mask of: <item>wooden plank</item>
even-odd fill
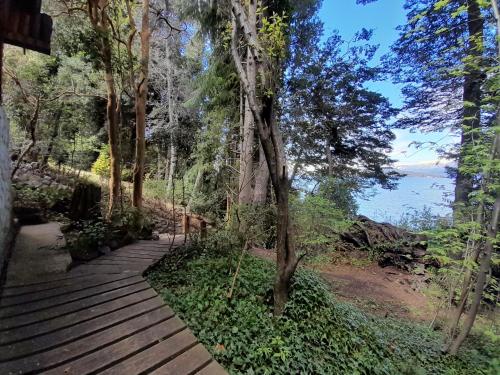
[[[111,258],[106,258],[108,259],[98,259],[87,264],[94,265],[135,265],[143,267],[147,267],[153,263],[153,260],[130,260],[132,259],[127,260],[123,260]]]
[[[140,302],[136,302],[141,299],[132,295],[124,298],[129,304],[108,314],[102,315],[96,318],[53,332],[48,333],[31,339],[8,345],[0,346],[0,361],[12,360],[49,349],[60,346],[95,332],[125,321],[160,307],[164,304],[159,297],[149,298]]]
[[[224,368],[215,361],[212,361],[205,367],[197,372],[196,375],[226,375],[228,374]]]
[[[139,292],[149,288],[149,284],[144,281],[131,283],[128,285],[123,285],[117,288],[92,296],[92,297],[80,299],[76,301],[30,313],[11,317],[10,318],[0,319],[0,332],[6,330],[11,330],[16,327],[20,327],[39,322],[59,317],[63,315],[90,308],[94,306],[120,298],[130,294]]]
[[[135,253],[131,254],[124,252],[119,252],[121,253],[114,254],[111,256],[109,256],[109,259],[122,259],[126,260],[127,259],[134,260],[138,259],[141,260],[145,260],[156,261],[162,258],[162,256],[152,255],[139,254]]]
[[[200,344],[198,344],[188,350],[149,374],[152,375],[181,375],[192,374],[206,366],[212,359],[208,351]]]
[[[146,345],[152,340],[159,340],[186,327],[179,319],[174,317],[174,313],[167,305],[163,307],[88,336],[44,352],[35,355],[4,363],[0,363],[0,373],[20,372],[27,373],[43,371],[52,368],[50,373],[62,374],[69,365],[71,369],[79,369],[83,365],[87,365],[89,370],[96,369],[134,352]]]
[[[21,290],[32,286],[36,286],[46,284],[53,284],[59,282],[59,281],[75,279],[87,277],[83,275],[75,275],[65,272],[67,273],[62,273],[54,275],[49,276],[45,276],[41,279],[36,282],[27,283],[18,281],[14,282],[10,282],[7,279],[3,287],[4,290],[9,289],[16,288],[16,290]]]
[[[79,266],[70,272],[87,274],[91,272],[101,274],[101,273],[106,274],[112,274],[128,272],[131,273],[135,272],[137,273],[141,273],[144,271],[144,267],[140,267],[129,265],[131,266],[120,265],[122,266],[96,265],[84,264]]]
[[[80,375],[91,374],[100,371],[115,365],[126,359],[135,355],[145,350],[153,345],[166,339],[186,329],[184,324],[179,318],[173,318],[158,324],[121,341],[115,343],[69,363],[60,366],[50,371],[44,372],[45,375],[68,374]],[[134,373],[125,371],[124,373]]]
[[[0,337],[0,345],[26,340],[32,337],[62,329],[79,323],[84,322],[120,309],[131,304],[154,296],[154,294],[145,281],[139,284],[126,287],[130,292],[128,295],[96,305],[89,309],[81,310],[37,323],[17,328],[10,329],[3,331]],[[92,305],[91,299],[88,304]]]
[[[125,253],[134,254],[138,254],[153,255],[162,257],[167,253],[164,251],[153,250],[149,249],[141,248],[134,249],[122,248],[112,253],[117,254]]]
[[[160,248],[150,247],[139,246],[135,247],[127,247],[123,248],[123,250],[130,251],[142,251],[159,254],[165,254],[168,252],[168,248]]]
[[[4,288],[2,291],[2,298],[10,296],[39,292],[40,291],[50,289],[54,289],[69,285],[77,281],[80,282],[85,282],[93,278],[96,279],[91,275],[77,275],[77,278],[70,278],[56,281],[40,282],[36,284]]]
[[[59,294],[55,297],[51,297],[19,305],[8,306],[4,308],[0,308],[0,318],[5,318],[28,313],[40,310],[65,304],[74,301],[89,297],[125,286],[143,281],[142,277],[138,275],[116,281],[109,282],[96,286],[88,287],[85,289],[79,289],[73,292],[69,292],[65,294]]]
[[[189,348],[196,344],[196,339],[189,330],[185,330],[143,351],[128,359],[123,361],[101,373],[103,375],[142,374],[170,360]]]
[[[84,281],[80,280],[71,282],[60,287],[33,292],[20,295],[8,296],[3,297],[0,303],[0,307],[4,307],[29,303],[59,296],[87,289],[104,285],[115,282],[116,280],[125,279],[133,276],[128,275],[120,276],[97,275],[86,279]]]
[[[150,259],[154,259],[158,260],[164,257],[166,255],[164,254],[160,254],[146,251],[142,250],[140,251],[124,250],[117,253],[116,252],[116,256],[135,256],[146,257]]]

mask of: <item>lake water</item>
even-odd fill
[[[445,216],[450,214],[451,210],[449,204],[454,187],[452,180],[446,177],[430,176],[407,176],[400,179],[397,190],[386,190],[379,188],[374,188],[367,192],[372,194],[367,200],[360,198],[357,199],[359,207],[358,214],[366,216],[374,220],[395,223],[407,212],[421,211],[427,207],[434,215]]]

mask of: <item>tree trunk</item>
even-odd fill
[[[171,138],[170,153],[170,159],[168,176],[167,181],[167,191],[170,191],[173,187],[173,182],[175,174],[177,159],[177,148],[172,134]]]
[[[146,105],[148,90],[149,62],[150,38],[149,11],[149,0],[143,0],[143,8],[141,32],[140,36],[141,42],[141,68],[139,82],[136,89],[136,134],[135,163],[133,177],[133,206],[139,209],[142,209],[142,200],[145,156],[145,127]]]
[[[19,168],[24,158],[35,145],[36,143],[36,127],[38,120],[39,116],[40,104],[40,99],[38,96],[36,99],[35,108],[32,116],[28,125],[28,128],[30,132],[30,143],[21,154],[18,159],[11,173],[11,180],[15,175],[15,174]]]
[[[197,192],[199,191],[202,184],[205,168],[204,164],[199,163],[198,168],[197,175],[195,181],[188,204],[188,207],[191,208],[193,201],[193,199]]]
[[[484,21],[477,1],[467,1],[467,11],[468,19],[467,24],[469,35],[469,41],[468,56],[473,60],[465,65],[467,73],[464,78],[463,95],[463,115],[460,145],[460,152],[455,183],[454,218],[460,221],[460,210],[467,206],[470,194],[473,190],[473,180],[471,176],[461,171],[465,156],[472,145],[475,135],[474,133],[480,128],[480,112],[482,92],[481,86],[483,81],[482,72],[480,68],[480,59],[483,53],[483,43]]]
[[[256,204],[263,204],[266,202],[269,182],[269,170],[266,161],[263,149],[259,141],[259,163],[256,171],[255,182],[254,195],[253,202]]]
[[[156,180],[160,180],[161,179],[162,169],[162,165],[161,158],[162,160],[161,154],[161,150],[160,146],[158,146],[157,155],[157,166],[156,177],[155,175]]]
[[[56,139],[59,133],[59,125],[60,119],[62,115],[62,111],[60,108],[56,113],[54,117],[54,122],[48,146],[45,154],[42,160],[42,168],[44,168],[48,165],[48,161],[52,153],[53,148],[55,144]]]
[[[247,97],[245,94],[244,115],[240,154],[239,183],[238,198],[239,204],[248,204],[252,203],[253,195],[253,190],[252,185],[254,173],[253,168],[253,158],[254,136],[255,131],[253,114],[249,106]],[[247,54],[247,63],[246,67],[250,88],[250,90],[255,90],[256,86],[256,68],[249,47]],[[249,10],[249,20],[255,29],[256,17],[256,6],[255,1],[250,1]]]
[[[279,66],[275,60],[273,65],[267,63],[263,63],[264,59],[259,54],[265,50],[260,45],[254,25],[250,25],[248,16],[239,0],[232,0],[232,28],[231,51],[241,83],[258,129],[259,137],[267,163],[273,188],[277,203],[277,237],[276,241],[277,263],[277,273],[274,288],[274,315],[282,315],[287,301],[292,277],[299,261],[296,256],[290,222],[288,201],[289,191],[289,183],[285,153],[282,136],[275,121],[275,114],[273,109],[274,101],[274,96],[257,96],[256,91],[249,82],[249,78],[243,66],[239,52],[239,41],[240,35],[244,37],[260,77],[267,77],[273,74],[273,66]],[[255,0],[250,0],[250,7],[255,6]],[[276,87],[267,87],[275,93]]]
[[[500,213],[500,196],[497,190],[496,197],[487,231],[487,238],[484,245],[484,253],[480,262],[480,266],[476,280],[471,308],[464,323],[464,326],[461,333],[453,340],[454,335],[458,327],[459,321],[464,309],[471,288],[472,272],[469,268],[465,273],[461,300],[459,306],[453,317],[452,326],[452,335],[449,346],[444,349],[454,356],[472,328],[479,309],[487,279],[487,275],[490,269],[493,250],[497,235]],[[490,165],[500,158],[500,109],[497,109],[494,127],[496,127],[494,140],[491,154],[489,162]],[[492,0],[491,2],[496,24],[497,48],[497,56],[500,57],[500,11],[496,0]],[[484,193],[488,193],[488,187],[491,178],[490,173],[490,168],[485,168],[483,175],[483,180],[482,189]],[[482,212],[484,208],[484,199],[483,197],[478,208],[477,223],[482,224],[485,216]],[[478,244],[472,256],[474,261],[478,260],[480,253]]]
[[[333,158],[331,150],[331,142],[328,140],[326,143],[326,155],[328,166],[328,175],[329,177],[333,177],[334,173],[334,165]]]
[[[112,49],[110,37],[110,29],[109,18],[107,14],[108,0],[88,0],[88,16],[95,31],[100,37],[99,41],[100,45],[101,58],[104,66],[105,78],[107,93],[107,103],[106,114],[108,125],[108,141],[110,148],[110,164],[109,197],[107,217],[110,220],[116,207],[119,203],[120,191],[121,184],[119,148],[119,129],[120,107],[117,96],[115,82],[113,74],[112,55]]]
[[[483,296],[484,289],[486,285],[487,279],[491,266],[491,261],[498,228],[500,212],[500,196],[497,196],[494,204],[491,221],[488,229],[487,238],[484,248],[484,253],[480,262],[480,268],[477,275],[471,307],[466,317],[462,331],[452,343],[449,349],[449,353],[453,355],[457,354],[458,350],[470,332],[475,321]]]
[[[177,96],[175,91],[174,78],[175,71],[170,42],[171,35],[169,35],[166,40],[165,49],[167,65],[167,91],[168,101],[169,121],[169,125],[171,133],[170,138],[170,158],[169,171],[167,181],[167,190],[168,192],[173,189],[173,180],[175,175],[177,160],[177,156],[176,133],[178,125],[177,106]]]

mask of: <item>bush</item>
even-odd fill
[[[101,149],[98,157],[91,167],[91,171],[96,174],[102,177],[109,177],[110,175],[110,162],[109,145],[104,145]]]
[[[309,271],[299,270],[294,278],[293,291],[283,317],[275,318],[272,314],[272,292],[271,287],[274,276],[274,267],[267,262],[247,255],[243,261],[232,300],[227,300],[227,292],[231,284],[232,276],[228,271],[226,258],[205,253],[201,257],[186,261],[180,270],[179,262],[166,259],[148,274],[149,280],[166,301],[184,320],[203,344],[209,349],[217,360],[233,374],[456,374],[493,374],[496,369],[494,358],[498,357],[498,348],[478,345],[476,350],[465,349],[457,358],[442,356],[440,352],[441,342],[439,335],[424,327],[394,320],[370,317],[349,305],[335,302],[324,283],[317,275]]]
[[[293,222],[295,226],[297,249],[304,251],[309,251],[316,255],[321,252],[325,252],[331,250],[339,238],[338,234],[347,229],[350,224],[342,210],[338,209],[334,202],[318,195],[307,195],[304,199],[295,198],[291,200],[292,206]]]
[[[133,180],[133,170],[130,168],[122,168],[121,173],[121,180],[127,182],[132,182]]]

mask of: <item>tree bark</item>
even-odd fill
[[[254,118],[248,102],[247,94],[245,95],[244,116],[242,134],[240,155],[239,194],[238,198],[239,204],[248,204],[252,203],[253,197],[253,189],[252,185],[254,173],[253,162],[254,134],[255,133]],[[249,47],[247,48],[246,71],[250,90],[255,91],[256,87],[256,67]],[[256,33],[256,1],[251,0],[249,4],[248,20],[252,32]]]
[[[470,194],[473,190],[473,180],[472,176],[468,175],[461,170],[467,150],[471,147],[475,136],[475,131],[480,128],[481,120],[480,112],[482,92],[483,74],[480,68],[480,62],[483,52],[484,21],[477,1],[467,1],[467,23],[469,38],[468,56],[473,60],[466,65],[467,74],[464,76],[463,95],[463,115],[460,145],[460,152],[455,183],[454,216],[455,220],[460,220],[460,212],[468,203]]]
[[[173,187],[173,181],[174,179],[177,160],[177,148],[175,142],[175,140],[172,133],[171,137],[170,154],[170,159],[168,176],[167,181],[167,191],[169,191],[174,188]]]
[[[170,156],[169,171],[167,181],[167,191],[173,190],[173,180],[175,175],[177,160],[177,156],[176,133],[178,125],[177,106],[177,102],[174,83],[174,77],[175,71],[170,42],[171,35],[167,37],[165,47],[167,66],[167,85],[168,107],[169,115],[170,139]]]
[[[157,166],[156,177],[155,175],[156,180],[161,180],[162,168],[161,158],[162,160],[161,154],[161,150],[160,146],[158,146],[157,153]]]
[[[19,157],[11,173],[11,179],[14,177],[22,162],[31,149],[35,146],[36,142],[36,126],[38,121],[40,108],[40,97],[37,97],[35,103],[35,107],[31,118],[29,122],[28,127],[30,134],[30,142],[27,147],[23,151]]]
[[[136,134],[135,163],[133,177],[133,206],[139,209],[142,209],[142,202],[145,154],[145,128],[146,106],[148,91],[149,61],[150,45],[149,5],[149,0],[143,0],[142,24],[140,37],[141,41],[141,67],[139,81],[136,90]]]
[[[269,180],[269,171],[262,146],[259,142],[259,163],[255,175],[255,182],[254,195],[253,200],[254,204],[263,204],[266,202],[268,190]]]
[[[48,165],[48,161],[52,153],[53,148],[55,144],[55,141],[59,133],[59,125],[60,119],[62,115],[62,111],[60,108],[56,113],[54,117],[54,122],[48,146],[45,154],[42,160],[42,168],[44,168]]]
[[[199,163],[198,166],[197,176],[196,177],[188,204],[189,209],[191,208],[193,201],[193,199],[197,192],[199,191],[202,184],[203,179],[205,170],[205,166],[201,163]]]

